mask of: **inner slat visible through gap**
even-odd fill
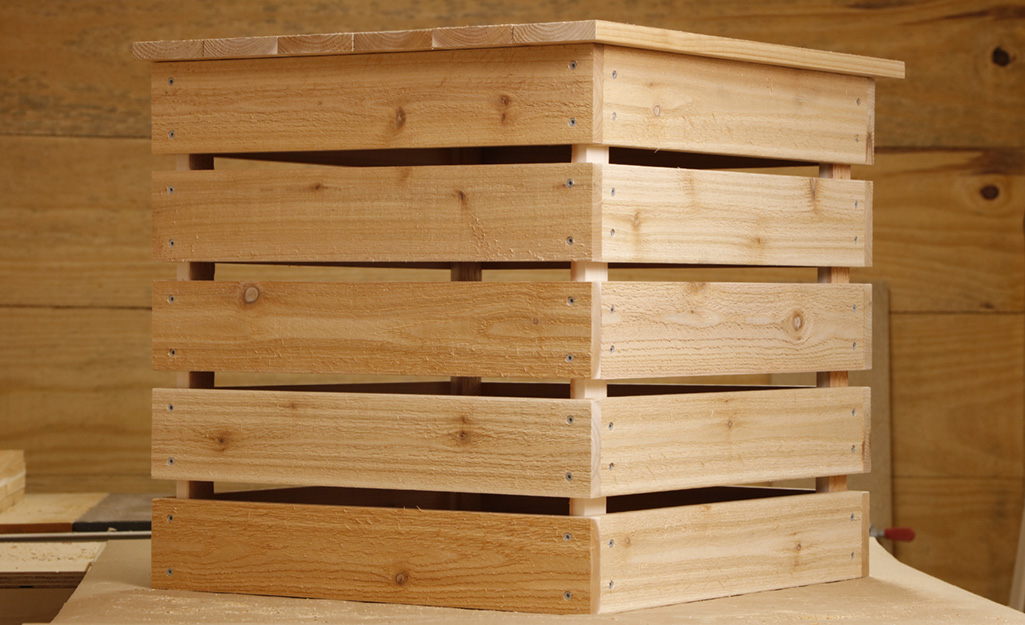
[[[818,272],[818,283],[840,283],[845,284],[850,282],[850,270],[846,267],[819,267]],[[817,387],[848,387],[848,371],[826,371],[817,373]],[[847,490],[847,475],[816,477],[816,492],[835,492]],[[850,180],[851,176],[851,166],[839,164],[821,164],[819,168],[819,177]]]
[[[178,264],[177,271],[177,280],[214,280],[215,263],[186,262]],[[193,499],[212,498],[214,490],[213,482],[201,481],[177,481],[176,486],[176,495],[178,499]],[[214,388],[214,372],[186,371],[177,372],[177,387],[182,388]],[[214,160],[212,155],[195,154],[186,154],[177,156],[176,167],[179,171],[198,170],[212,170],[214,166]]]

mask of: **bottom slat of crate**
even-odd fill
[[[607,515],[600,520],[601,612],[615,612],[732,595],[862,577],[868,575],[868,492],[839,492],[626,512]]]
[[[218,500],[154,500],[152,580],[155,588],[311,597],[534,612],[567,613],[613,612],[749,592],[861,577],[867,573],[867,493],[845,492],[794,495],[614,512],[594,518],[541,514],[522,514]],[[610,501],[610,509],[630,508]]]

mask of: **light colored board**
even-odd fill
[[[871,285],[832,285],[724,283],[609,282],[602,286],[601,376],[609,379],[691,375],[765,373],[869,368],[871,361]]]
[[[872,183],[861,181],[838,181],[790,176],[609,165],[601,169],[602,238],[601,258],[609,262],[653,262],[710,264],[818,266],[822,265],[871,266],[871,213]]]
[[[1025,429],[1025,390],[1022,354],[1025,350],[1025,323],[1022,315],[893,315],[892,322],[893,471],[896,477],[935,478],[1022,478],[1022,433]]]
[[[105,542],[34,542],[18,543],[0,542],[0,589],[25,587],[44,588],[73,588],[80,582],[90,565],[104,548]]]
[[[384,54],[326,57],[163,63],[152,66],[152,133],[154,153],[200,153],[475,146],[522,144],[563,144],[591,140],[594,105],[592,101],[592,47],[584,45]]]
[[[599,249],[592,242],[592,186],[598,173],[592,166],[575,164],[518,165],[222,171],[197,173],[153,172],[153,248],[156,259],[167,261],[199,260],[224,262],[281,261],[331,262],[348,261],[439,261],[443,262],[528,261],[590,259]]]
[[[152,581],[155,588],[287,595],[527,611],[579,613],[590,610],[589,575],[597,523],[585,518],[421,510],[159,499],[154,501]]]
[[[904,477],[898,475],[894,481],[896,505],[895,520],[896,525],[913,527],[917,538],[911,542],[897,544],[897,555],[901,561],[922,571],[1003,605],[1008,601],[1016,553],[1015,542],[1020,526],[1023,496],[1021,479],[985,477]]]
[[[460,26],[413,32],[430,32],[430,39],[424,37],[420,47],[410,47],[406,49],[452,49],[591,42],[670,52],[856,75],[904,78],[904,62],[848,55],[740,40],[597,20],[586,20],[577,22]],[[202,42],[204,57],[221,58],[235,58],[251,56],[287,56],[316,54],[302,50],[290,51],[280,50],[280,37],[250,37],[233,40],[233,46],[211,45],[225,40],[207,40]],[[133,43],[133,55],[140,60],[163,61],[193,58],[194,40],[186,42],[170,41]],[[373,47],[368,41],[359,52],[381,52],[394,50],[389,41],[409,39],[409,35],[402,31],[374,34],[383,35],[380,47]],[[359,36],[365,33],[340,33],[326,36],[347,37]]]
[[[592,370],[590,309],[592,296],[590,284],[554,283],[290,283],[278,282],[244,283],[218,281],[206,283],[155,282],[153,301],[153,360],[155,369],[214,371],[266,371],[308,373],[379,373],[383,374],[565,378],[588,374]]]
[[[874,82],[870,79],[746,64],[734,61],[683,56],[606,46],[603,59],[601,142],[607,145],[826,162],[871,164],[873,159]]]
[[[548,164],[395,168],[218,171],[185,175],[179,172],[153,172],[153,256],[163,261],[302,261],[309,262],[376,261],[511,261],[602,260],[612,262],[704,263],[817,266],[824,264],[862,266],[870,264],[871,183],[827,181],[787,176],[604,165]],[[592,194],[599,198],[601,215],[593,215]]]
[[[155,389],[153,393],[153,476],[158,479],[178,480],[187,479],[320,486],[335,486],[554,496],[589,496],[591,489],[592,428],[591,401],[571,400],[349,393]]]
[[[869,428],[871,408],[868,388],[806,389],[706,393],[609,398],[601,401],[601,491],[607,495],[731,484],[836,473],[860,473],[870,469]]]
[[[807,495],[611,514],[601,519],[601,611],[606,612],[640,609],[665,604],[669,596],[681,600],[695,600],[860,577],[868,575],[867,494],[851,492]]]
[[[32,493],[25,496],[23,500],[11,508],[0,513],[0,534],[13,533],[71,532],[73,522],[98,504],[108,495],[104,493],[84,493],[40,494]]]
[[[26,468],[23,450],[0,450],[0,514],[22,500],[24,496],[26,473]]]

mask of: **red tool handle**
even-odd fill
[[[893,528],[886,528],[883,533],[885,538],[896,541],[908,542],[913,541],[915,537],[915,533],[913,529],[909,527],[895,527]]]

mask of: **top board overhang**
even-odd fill
[[[508,25],[468,26],[415,30],[250,37],[138,42],[133,45],[133,54],[138,60],[161,61],[338,55],[390,52],[468,49],[583,43],[603,44],[817,71],[876,78],[904,78],[904,63],[899,61],[758,42],[598,20]]]

